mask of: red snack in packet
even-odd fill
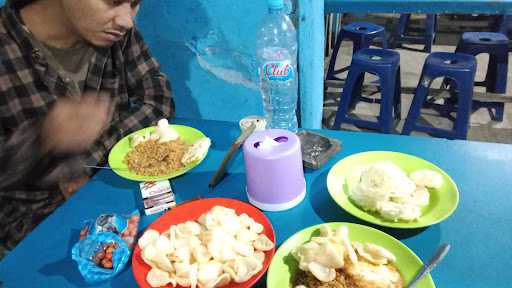
[[[80,232],[80,240],[82,240],[89,235],[94,235],[103,232],[111,232],[121,237],[126,243],[131,250],[133,247],[138,230],[138,226],[140,219],[140,215],[138,211],[135,211],[129,215],[107,214],[103,214],[97,217],[95,221],[89,220],[85,221],[84,225]]]

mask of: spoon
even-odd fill
[[[450,248],[450,245],[446,243],[442,243],[444,244],[441,244],[427,264],[422,267],[417,273],[413,279],[407,286],[407,288],[414,288],[418,282],[422,279],[435,268],[438,263],[445,257],[448,252]]]
[[[88,165],[83,165],[83,167],[88,168],[102,169],[115,170],[128,170],[128,168],[113,168],[108,166],[104,166]]]

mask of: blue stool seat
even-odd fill
[[[413,131],[419,131],[427,133],[433,136],[454,139],[466,139],[469,126],[469,122],[472,109],[472,103],[474,84],[474,79],[476,71],[476,59],[473,55],[444,52],[434,52],[428,56],[423,67],[422,74],[416,89],[414,97],[405,122],[402,134],[408,135]],[[453,129],[450,130],[427,126],[417,123],[422,109],[425,103],[432,81],[438,77],[449,78],[458,92],[456,111],[456,117]]]
[[[387,41],[384,27],[368,22],[353,22],[342,27],[337,38],[330,60],[326,80],[342,80],[335,75],[341,73],[348,69],[348,66],[335,71],[336,60],[343,40],[350,39],[353,43],[353,54],[361,49],[370,47],[372,41],[378,38],[382,38],[382,47],[387,49]]]
[[[489,55],[489,62],[487,68],[487,72],[484,81],[476,82],[474,86],[481,86],[486,87],[486,92],[499,93],[506,93],[508,66],[508,37],[501,33],[487,32],[465,32],[458,44],[455,52],[469,54],[475,56],[479,54],[485,53]],[[474,101],[473,107],[475,110],[483,107],[496,110],[493,116],[494,120],[503,121],[504,103],[500,102],[490,102]],[[445,85],[450,81],[444,81]]]
[[[426,27],[424,35],[417,36],[407,35],[407,28],[409,24],[410,20],[411,14],[401,14],[397,28],[395,31],[393,39],[392,47],[395,48],[399,47],[403,44],[424,44],[424,51],[430,53],[435,40],[435,36],[437,29],[437,14],[427,14],[426,21]]]
[[[333,129],[340,129],[340,124],[345,123],[352,124],[360,127],[378,130],[385,133],[391,133],[395,124],[395,120],[400,120],[400,107],[401,103],[400,96],[401,92],[400,63],[400,56],[396,51],[384,49],[372,48],[364,48],[355,53],[353,56],[338,108]],[[349,113],[361,96],[361,92],[364,78],[364,73],[370,73],[379,77],[381,91],[380,110],[377,123],[376,122],[349,117]]]

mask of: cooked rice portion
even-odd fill
[[[301,285],[310,288],[358,288],[350,284],[345,277],[345,275],[339,270],[336,271],[336,277],[333,281],[327,282],[322,282],[315,277],[312,273],[303,271],[299,269],[295,278],[294,287]]]
[[[124,160],[130,170],[138,175],[147,176],[158,176],[167,174],[184,167],[181,160],[188,148],[188,145],[183,141],[177,138],[177,140],[160,143],[156,140],[148,140],[140,143],[127,153]]]
[[[345,267],[340,269],[336,269],[336,278],[329,282],[322,282],[315,277],[311,272],[306,272],[299,269],[294,280],[294,287],[302,285],[308,288],[403,288],[403,279],[398,269],[393,264],[379,265],[375,265],[367,262],[360,259],[358,265],[349,264]],[[393,281],[388,280],[393,279]]]

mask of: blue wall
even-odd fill
[[[170,78],[177,107],[177,116],[182,117],[237,121],[250,114],[262,114],[262,100],[256,85],[256,67],[254,63],[256,33],[266,10],[266,1],[214,0],[168,0],[164,1],[142,1],[142,6],[137,17],[137,25],[141,30],[153,54],[160,62],[163,70]]]
[[[162,64],[162,69],[170,78],[177,109],[177,116],[181,117],[236,121],[250,114],[262,114],[262,99],[255,85],[256,73],[254,63],[256,33],[261,20],[266,11],[266,1],[214,0],[167,0],[163,1],[143,1],[137,20],[137,26],[141,29],[153,55]],[[0,5],[4,4],[5,0],[0,0]]]

